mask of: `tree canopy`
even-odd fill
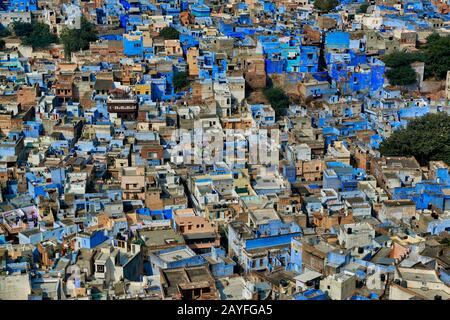
[[[160,30],[159,35],[160,36],[166,40],[175,39],[179,39],[180,33],[175,28],[171,27],[166,27]]]
[[[89,48],[89,43],[97,40],[97,32],[94,25],[87,20],[86,18],[82,17],[81,19],[80,28],[70,28],[66,27],[62,30],[61,35],[61,40],[64,45],[66,59],[70,59],[72,53],[80,50],[84,50]]]
[[[13,28],[15,35],[21,38],[22,42],[26,45],[32,46],[34,48],[44,48],[49,46],[50,44],[58,42],[58,37],[51,32],[49,27],[47,24],[40,22],[33,22],[29,23],[23,22],[14,22]]]
[[[289,106],[289,98],[281,88],[273,87],[269,87],[271,88],[266,88],[263,92],[265,96],[269,101],[271,105],[274,110],[277,117],[280,116],[284,115]]]
[[[1,24],[0,27],[0,50],[6,49],[5,48],[6,43],[5,42],[2,38],[9,36],[10,33],[8,29],[4,28]]]
[[[386,76],[389,80],[390,84],[395,85],[399,85],[401,86],[413,84],[416,82],[416,73],[413,68],[409,65],[404,65],[394,68],[390,69],[386,72]]]
[[[427,43],[422,47],[425,58],[425,76],[428,78],[436,78],[437,80],[441,80],[446,78],[447,71],[450,70],[450,36],[445,36],[441,37],[436,32],[427,37]]]
[[[314,7],[318,10],[324,12],[328,12],[334,9],[339,4],[338,0],[315,0],[314,3]]]
[[[370,3],[364,2],[366,3],[362,3],[357,10],[357,12],[358,14],[367,13],[367,10],[370,5]]]
[[[30,35],[33,30],[33,26],[32,23],[29,23],[16,21],[16,22],[13,23],[13,30],[15,35],[20,38],[25,37]]]
[[[450,70],[450,36],[446,36],[442,37],[436,33],[434,33],[427,37],[427,43],[421,46],[419,52],[411,53],[397,51],[385,56],[383,59],[387,67],[391,68],[392,71],[385,73],[390,82],[395,85],[401,85],[414,83],[409,65],[416,61],[421,61],[425,63],[425,79],[434,78],[438,80],[442,80],[446,78],[447,71]],[[401,80],[402,76],[405,79]]]
[[[188,77],[186,72],[176,72],[174,75],[173,82],[175,90],[178,91],[188,86],[189,82]]]
[[[12,33],[9,30],[2,25],[0,25],[0,38],[6,37],[10,35]]]
[[[383,141],[380,147],[380,152],[386,156],[413,156],[418,160],[421,165],[426,165],[430,161],[434,161],[441,160],[450,165],[450,116],[444,113],[439,113],[435,114],[429,114],[411,121],[406,128],[394,132],[387,140]]]
[[[414,84],[416,81],[416,73],[410,64],[416,61],[423,61],[426,59],[422,53],[409,53],[396,51],[392,53],[385,56],[383,60],[386,66],[390,68],[386,73],[386,77],[390,80],[388,81],[393,85],[405,85]]]

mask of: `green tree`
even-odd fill
[[[174,74],[173,81],[174,87],[176,91],[179,91],[184,88],[188,86],[189,82],[188,77],[186,72],[177,72]]]
[[[67,58],[69,61],[72,53],[81,50],[85,50],[89,48],[89,43],[97,40],[97,32],[94,25],[87,20],[86,18],[82,17],[79,29],[75,28],[69,28],[65,27],[61,33],[61,40],[64,46],[66,60]]]
[[[389,84],[402,86],[414,84],[416,81],[416,73],[413,68],[409,65],[403,65],[405,66],[400,66],[395,68],[389,69],[385,74],[388,79],[389,79]]]
[[[359,14],[367,13],[367,10],[370,5],[370,3],[364,2],[366,3],[362,3],[359,7],[356,12]]]
[[[427,37],[427,41],[426,44],[421,46],[420,51],[416,53],[396,52],[386,55],[383,59],[387,67],[394,69],[390,74],[391,76],[395,75],[395,69],[403,66],[408,65],[416,61],[421,61],[425,63],[425,78],[434,78],[438,80],[441,80],[446,78],[447,71],[450,70],[450,36],[441,37],[438,33],[433,33]],[[402,71],[406,71],[404,67]]]
[[[416,61],[423,61],[426,59],[422,53],[409,53],[396,51],[382,58],[386,66],[390,68],[386,73],[386,77],[390,80],[388,81],[393,85],[405,85],[414,84],[416,81],[416,74],[410,64]]]
[[[160,36],[166,40],[173,39],[179,39],[180,33],[179,31],[172,27],[166,27],[160,30],[159,35]]]
[[[50,32],[49,26],[44,23],[38,22],[33,24],[33,29],[31,33],[27,36],[23,38],[24,44],[31,46],[34,48],[43,48],[47,47],[51,44],[57,42],[58,40],[57,36]]]
[[[277,117],[284,115],[289,106],[289,98],[281,88],[273,87],[269,87],[271,88],[266,88],[263,92],[265,96],[269,101],[271,105],[274,110]]]
[[[31,47],[36,48],[43,48],[47,47],[52,43],[58,42],[58,37],[51,32],[49,27],[47,24],[40,22],[24,23],[26,22],[16,22],[13,24],[13,28],[15,35],[19,37],[25,45],[33,46]]]
[[[402,66],[409,65],[414,62],[417,61],[425,61],[425,55],[422,53],[411,53],[396,51],[394,51],[394,52],[385,56],[384,55],[383,61],[386,65],[387,67],[394,68]]]
[[[0,38],[6,37],[11,35],[11,32],[6,28],[1,25],[0,26]]]
[[[338,0],[315,0],[314,3],[314,7],[318,10],[322,12],[328,12],[334,9],[339,4]]]
[[[434,32],[433,33],[428,36],[427,35],[426,41],[428,44],[435,43],[441,39],[441,37],[438,33]],[[427,45],[423,46],[426,47],[426,46]]]
[[[429,161],[435,161],[440,160],[445,162],[450,166],[450,116],[445,113],[438,113],[436,114],[429,114],[411,121],[406,128],[394,132],[387,140],[383,141],[380,147],[380,152],[386,156],[413,156],[418,160],[421,165],[427,165]]]
[[[32,23],[20,22],[14,22],[13,25],[13,30],[15,35],[20,38],[26,37],[30,35],[32,33],[33,29],[33,25]]]
[[[427,42],[422,48],[424,53],[425,59],[425,75],[428,79],[432,77],[438,79],[436,80],[441,80],[446,78],[447,71],[450,70],[450,36],[441,37],[436,32],[427,37]]]

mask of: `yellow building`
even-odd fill
[[[134,87],[134,91],[136,95],[150,95],[151,93],[151,85],[149,84],[136,84]]]

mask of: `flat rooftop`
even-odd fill
[[[217,288],[219,292],[221,300],[243,300],[243,291],[245,287],[245,282],[243,277],[232,277],[226,278],[219,279],[216,283]]]
[[[256,223],[264,223],[271,220],[280,220],[274,208],[264,208],[264,209],[260,209],[252,210],[250,213],[252,217],[256,220]]]
[[[185,243],[183,236],[172,229],[166,229],[162,230],[139,230],[139,234],[144,238],[145,244],[147,247],[151,247],[162,246],[170,244],[176,244],[180,245]]]
[[[195,287],[197,283],[203,286],[210,284],[214,284],[214,279],[209,271],[207,266],[199,266],[195,267],[179,268],[173,269],[161,270],[161,274],[165,281],[164,282],[163,286],[165,294],[170,296],[178,293],[178,286],[186,287],[190,285]]]
[[[176,250],[159,254],[159,256],[163,261],[168,262],[173,262],[185,259],[187,259],[194,256],[195,254],[191,251],[186,248]]]

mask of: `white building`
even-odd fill
[[[235,99],[236,103],[239,105],[245,98],[245,81],[244,77],[240,76],[240,77],[235,76],[233,77],[227,77],[228,83],[232,98]]]
[[[375,230],[366,222],[362,223],[356,223],[341,225],[339,226],[338,235],[338,239],[339,243],[345,247],[346,249],[350,249],[358,247],[364,247],[370,245],[375,237]]]
[[[351,275],[346,273],[340,273],[338,274],[331,275],[320,281],[320,290],[327,293],[329,297],[333,300],[345,300],[351,297],[353,293],[356,288],[356,279],[355,275]]]
[[[6,27],[15,22],[18,22],[31,23],[31,13],[29,12],[1,12],[0,15],[0,24],[1,24]]]
[[[28,295],[31,294],[31,288],[30,279],[28,273],[23,274],[15,274],[3,276],[0,276],[0,300],[28,300]]]

